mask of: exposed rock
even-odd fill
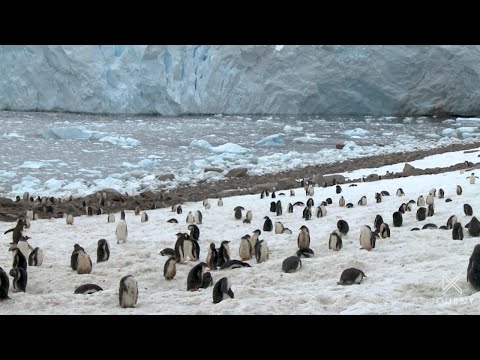
[[[344,148],[345,145],[343,144],[337,144],[336,143],[335,148],[340,150]]]
[[[379,175],[377,174],[370,174],[363,180],[366,182],[370,182],[379,180]]]
[[[228,172],[225,176],[229,178],[236,177],[245,177],[248,171],[248,169],[246,168],[235,168],[228,171]]]
[[[404,173],[409,174],[407,173],[412,173],[412,172],[417,169],[413,166],[407,163],[405,163],[403,170]]]
[[[335,174],[333,175],[324,175],[323,177],[325,182],[327,182],[327,184],[332,184],[332,183],[335,178],[336,182],[336,183],[341,184],[345,183],[345,178],[343,175]]]
[[[204,170],[204,172],[215,172],[222,173],[223,171],[224,170],[220,168],[210,167],[206,167]]]
[[[162,174],[156,175],[156,179],[160,181],[170,181],[174,179],[174,174],[169,173],[167,174]]]
[[[260,193],[264,190],[268,190],[271,191],[275,188],[277,187],[277,183],[270,182],[270,183],[257,184],[251,187],[251,191],[254,193]]]

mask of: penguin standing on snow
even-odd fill
[[[9,299],[8,293],[10,284],[9,278],[5,271],[0,266],[0,301],[5,299]]]
[[[189,226],[188,224],[188,230],[190,230],[190,239],[195,240],[193,241],[198,241],[200,236],[200,231],[198,227],[194,224],[190,224]]]
[[[148,214],[144,211],[143,211],[140,213],[141,217],[141,222],[144,223],[142,222],[147,222],[148,220]]]
[[[472,216],[473,214],[473,210],[471,206],[472,205],[466,204],[463,205],[464,212],[466,216]]]
[[[280,222],[276,222],[275,225],[275,234],[281,234],[283,233],[285,228],[284,227],[282,223]]]
[[[340,207],[344,207],[346,203],[346,202],[343,196],[341,196],[339,200],[339,205]]]
[[[480,290],[480,244],[477,244],[474,249],[472,254],[469,260],[469,262],[467,270],[467,280],[476,290]]]
[[[196,291],[201,287],[203,280],[203,275],[205,268],[207,264],[203,262],[201,262],[193,267],[190,271],[187,278],[187,291]]]
[[[31,266],[41,266],[43,262],[43,251],[38,247],[37,247],[31,251],[28,258],[28,265]]]
[[[223,200],[220,198],[219,197],[217,204],[217,206],[223,206]]]
[[[18,249],[16,245],[12,245],[8,250],[13,252],[13,259],[12,268],[14,268],[18,267],[23,268],[26,272],[27,268],[27,261],[25,257],[22,252]]]
[[[390,229],[388,224],[384,223],[383,223],[380,225],[379,234],[382,239],[389,238],[390,236]]]
[[[480,236],[480,223],[476,217],[474,215],[468,225],[468,229],[469,235],[473,237],[477,237]]]
[[[243,207],[239,206],[238,206],[234,208],[234,215],[235,219],[240,220],[242,217],[242,212],[244,209]]]
[[[299,228],[300,232],[297,238],[297,244],[300,250],[301,249],[310,248],[310,236],[308,227],[307,227],[304,225]]]
[[[10,232],[14,232],[12,234],[12,244],[16,244],[22,236],[22,233],[25,226],[25,224],[24,220],[20,218],[20,220],[19,218],[15,227],[7,230],[3,233],[6,234]]]
[[[342,239],[339,231],[337,229],[330,234],[329,241],[329,249],[336,251],[339,251],[342,247]]]
[[[198,224],[202,224],[203,216],[201,211],[200,210],[196,210],[194,213],[194,222]]]
[[[344,220],[339,220],[337,223],[337,228],[340,232],[341,234],[346,235],[347,235],[348,231],[349,231],[349,227],[348,223]]]
[[[456,215],[453,215],[448,218],[447,223],[446,225],[447,229],[453,229],[454,224],[457,222],[457,218]]]
[[[219,267],[223,265],[226,262],[230,260],[230,252],[229,245],[230,241],[222,241],[219,249],[218,250],[218,257],[217,266]]]
[[[475,179],[480,177],[476,176],[474,176],[476,175],[472,172],[470,176],[467,177],[467,179],[469,179],[470,184],[475,184]]]
[[[16,292],[25,292],[26,290],[27,282],[28,278],[27,273],[23,268],[12,268],[9,273],[13,278],[12,284],[13,286],[13,291]]]
[[[74,219],[73,214],[67,214],[66,219],[66,224],[69,225],[73,225],[74,221]]]
[[[246,235],[241,238],[239,250],[239,254],[240,258],[242,261],[249,260],[252,258],[252,248],[251,244],[249,240],[250,239],[250,235]]]
[[[263,231],[272,231],[273,227],[273,224],[271,220],[268,216],[266,216],[264,217],[265,221],[263,227]]]
[[[121,308],[133,307],[137,304],[138,296],[138,284],[135,278],[131,274],[123,277],[120,281],[119,292],[119,304]]]
[[[211,269],[209,270],[216,270],[217,268],[218,254],[214,243],[211,243],[209,247],[208,252],[206,259],[207,266]]]
[[[355,268],[351,268],[344,270],[341,275],[340,280],[340,281],[336,283],[339,285],[345,285],[360,284],[364,277],[366,277],[366,276],[363,271]]]
[[[114,213],[110,213],[108,214],[107,223],[111,223],[115,222],[115,217]]]
[[[71,266],[72,270],[76,271],[77,269],[77,265],[78,253],[80,250],[84,251],[83,246],[82,248],[79,244],[75,244],[74,247],[74,249],[71,255]]]
[[[360,241],[361,249],[366,249],[364,250],[371,251],[374,247],[375,249],[375,243],[376,241],[375,234],[373,233],[368,225],[365,225],[361,227],[360,234]]]
[[[107,261],[109,258],[110,252],[108,243],[106,239],[101,239],[98,241],[97,254],[97,263]]]
[[[252,247],[252,256],[255,256],[255,251],[256,253],[255,247],[258,238],[261,234],[261,230],[257,229],[256,229],[251,236],[250,235],[249,241]]]
[[[92,262],[88,254],[83,250],[79,250],[77,253],[77,273],[80,274],[90,274],[92,269]]]
[[[117,225],[116,229],[116,233],[117,245],[121,242],[125,243],[127,241],[128,235],[128,230],[127,225],[125,219],[125,213],[123,209],[121,212],[121,219]]]
[[[302,267],[302,263],[299,257],[297,256],[290,256],[283,261],[282,266],[282,270],[286,273],[291,273],[295,272],[301,268]]]
[[[163,273],[166,280],[172,280],[176,274],[176,262],[174,257],[170,257],[165,263],[164,265],[164,269]]]
[[[232,290],[231,289],[231,284],[227,277],[223,277],[214,285],[213,292],[213,303],[215,304],[220,302],[223,300],[230,298],[234,298],[234,294]]]
[[[462,193],[462,187],[459,185],[457,185],[456,188],[456,193],[457,195],[461,195]]]
[[[457,222],[456,222],[453,227],[452,232],[452,239],[455,240],[463,240],[464,237],[463,230],[461,223]]]
[[[268,260],[269,258],[269,250],[267,244],[265,240],[260,240],[260,242],[257,238],[257,242],[255,246],[255,254],[257,262],[258,263],[264,262]]]

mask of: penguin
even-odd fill
[[[436,188],[432,188],[429,192],[429,195],[432,195],[434,198],[436,195]],[[428,205],[428,202],[427,203]]]
[[[265,190],[262,190],[260,197],[260,199],[266,198],[265,197]]]
[[[462,187],[459,185],[457,185],[456,188],[456,193],[457,195],[461,195],[462,193]]]
[[[234,299],[234,294],[232,290],[231,289],[231,284],[227,277],[223,277],[218,281],[217,282],[214,286],[212,296],[213,294],[213,303],[216,304],[222,301],[223,300],[230,298]]]
[[[243,223],[248,224],[252,223],[251,222],[250,220],[246,219],[245,220],[244,218]]]
[[[401,212],[397,212],[393,213],[393,223],[395,227],[401,227],[403,222],[403,218]]]
[[[275,213],[276,211],[276,202],[272,201],[270,204],[270,208],[269,211]]]
[[[190,230],[189,238],[195,241],[198,241],[200,236],[200,230],[197,225],[193,224],[189,224],[191,225],[188,225],[188,230]]]
[[[86,208],[86,214],[89,216],[93,216],[93,211],[92,207],[88,206]]]
[[[200,287],[202,285],[203,277],[203,273],[207,264],[203,262],[201,262],[193,267],[189,272],[187,279],[187,291],[197,291]]]
[[[10,284],[9,278],[5,271],[0,266],[0,300],[11,299],[8,295]]]
[[[172,218],[166,221],[169,223],[178,223],[178,221],[174,218]]]
[[[258,263],[264,262],[268,260],[269,258],[269,250],[267,244],[265,240],[260,241],[257,239],[255,254],[257,262]]]
[[[433,205],[434,203],[434,195],[430,194],[428,195],[427,196],[425,203],[428,205]]]
[[[207,266],[208,266],[210,270],[216,270],[217,268],[218,254],[214,243],[211,243],[209,247],[206,259]]]
[[[382,190],[380,194],[383,196],[390,196],[389,192],[384,190],[383,192]]]
[[[177,263],[184,263],[186,260],[186,256],[185,252],[184,245],[185,240],[188,240],[189,236],[188,234],[180,232],[176,234],[177,238],[176,242],[174,246],[174,256]]]
[[[347,222],[344,220],[339,220],[337,223],[337,228],[340,232],[341,234],[346,235],[347,235],[349,230],[349,226]]]
[[[343,196],[341,196],[339,200],[339,205],[340,207],[344,207],[346,202],[345,201],[345,200]]]
[[[25,223],[21,218],[17,220],[17,223],[15,227],[7,230],[3,233],[6,234],[12,231],[12,244],[16,244],[19,240],[21,238],[22,234],[25,224]]]
[[[34,219],[34,214],[33,210],[28,210],[26,213],[26,218],[27,218],[31,221],[35,220]]]
[[[461,223],[457,222],[456,222],[453,227],[452,232],[452,239],[455,240],[463,240],[464,237],[463,230]]]
[[[447,221],[447,226],[446,224],[447,229],[453,229],[454,224],[457,222],[457,218],[456,215],[453,215],[449,217]]]
[[[339,282],[336,283],[339,285],[345,285],[360,284],[364,277],[367,277],[363,271],[355,268],[351,268],[344,270],[341,275]]]
[[[296,253],[296,254],[298,257],[302,257],[302,256],[306,258],[314,257],[314,251],[312,249],[308,248],[304,249],[299,249]]]
[[[244,209],[243,207],[239,206],[238,206],[234,208],[234,215],[235,219],[240,220],[242,217],[242,212]]]
[[[406,209],[404,210],[411,212],[413,208],[413,203],[410,202],[406,204]]]
[[[290,189],[290,196],[295,196],[295,192],[294,189]]]
[[[382,239],[389,238],[390,236],[390,229],[388,224],[384,223],[383,222],[380,226],[379,230],[379,234]]]
[[[440,199],[444,198],[444,191],[441,187],[439,190],[438,198]]]
[[[223,202],[222,198],[219,198],[217,204],[218,207],[223,206]]]
[[[419,221],[424,221],[426,218],[426,209],[425,207],[421,207],[417,209],[416,218]]]
[[[376,194],[375,192],[375,197],[376,203],[381,203],[382,201],[382,196],[381,194],[377,192]]]
[[[13,278],[12,284],[13,286],[13,291],[16,292],[26,292],[26,288],[28,279],[27,272],[22,268],[17,268],[12,268],[9,273]]]
[[[203,201],[203,205],[205,209],[205,210],[209,210],[211,207],[210,203],[209,203],[208,199],[204,199]]]
[[[374,247],[375,249],[375,244],[376,240],[375,236],[368,225],[365,225],[361,227],[360,232],[360,236],[359,240],[360,240],[361,249],[366,249],[364,250],[371,251]]]
[[[222,241],[222,242],[218,250],[218,255],[217,266],[220,267],[224,263],[230,260],[230,252],[229,245],[230,241]]]
[[[284,227],[282,223],[280,222],[275,222],[275,234],[282,234],[284,231]]]
[[[165,249],[161,250],[160,255],[165,256],[170,256],[168,257],[172,256],[175,257],[175,253],[174,249],[168,248],[163,248]]]
[[[312,216],[312,213],[310,208],[309,207],[305,207],[303,211],[302,218],[304,218],[306,220],[310,220]]]
[[[380,227],[383,222],[384,222],[382,216],[377,214],[374,220],[374,227],[377,232],[379,232],[380,231]]]
[[[127,225],[125,219],[125,213],[123,209],[121,212],[121,219],[117,225],[116,228],[116,233],[117,245],[121,242],[125,243],[127,241],[128,235],[128,230]]]
[[[347,203],[346,206],[348,208],[353,208],[354,207],[353,203]]]
[[[342,247],[342,240],[340,232],[337,229],[330,234],[329,241],[329,248],[330,250],[339,251]]]
[[[248,260],[252,258],[252,248],[251,244],[249,240],[250,239],[250,235],[246,235],[241,238],[239,249],[239,255],[241,260],[243,261]]]
[[[293,213],[294,206],[292,205],[294,204],[289,203],[288,206],[288,213]]]
[[[428,207],[427,212],[427,216],[430,217],[434,215],[434,206],[433,204],[429,204]]]
[[[28,240],[31,238],[27,236],[22,236],[19,240],[16,245],[17,248],[21,251],[25,258],[28,258],[30,253],[31,246],[28,244]]]
[[[282,262],[282,271],[286,273],[292,273],[298,271],[302,266],[302,264],[301,259],[297,256],[291,256],[287,258]]]
[[[250,237],[249,241],[252,247],[252,256],[255,256],[255,246],[258,238],[261,234],[261,230],[260,229],[256,229]]]
[[[230,260],[226,262],[220,267],[221,270],[225,270],[234,269],[242,267],[251,267],[250,264],[247,263],[242,261],[236,260]]]
[[[340,185],[336,185],[336,194],[340,194],[342,191],[342,189]]]
[[[190,237],[187,233],[187,237],[183,242],[183,262],[185,262],[189,260],[193,261],[197,261],[198,259],[200,249],[199,246],[198,242],[190,238]]]
[[[86,284],[79,286],[75,289],[74,294],[92,294],[99,291],[103,291],[103,289],[99,286],[95,284]]]
[[[131,274],[123,277],[120,281],[119,292],[119,304],[121,308],[133,307],[137,304],[138,298],[138,284],[135,278]]]
[[[30,253],[28,259],[28,265],[31,266],[41,266],[43,262],[43,251],[38,247],[37,247],[32,251]]]
[[[311,184],[309,186],[308,184],[307,192],[307,196],[314,196],[314,186],[315,185]]]
[[[148,214],[144,211],[143,211],[140,213],[141,217],[141,222],[144,223],[142,222],[147,222],[148,220]]]
[[[193,224],[195,221],[194,216],[192,212],[193,211],[189,211],[186,218],[186,223],[189,224]]]
[[[423,196],[424,195],[420,195],[417,200],[417,206],[420,207],[425,206],[425,200]]]
[[[367,200],[366,196],[362,196],[360,200],[358,201],[358,205],[363,206],[367,205]]]
[[[302,201],[298,201],[293,204],[295,206],[305,206],[305,205]]]
[[[422,230],[427,229],[438,229],[438,226],[436,224],[430,223],[425,224],[422,228]]]
[[[276,196],[275,191],[272,191],[271,196],[271,198],[276,198]]]
[[[29,193],[30,192],[24,192],[23,195],[23,199],[24,201],[28,201],[30,196]],[[472,174],[473,176],[473,173]]]
[[[396,196],[402,197],[400,196],[405,196],[405,194],[402,188],[398,188],[400,189],[397,189],[396,194]]]
[[[253,214],[251,210],[249,210],[248,212],[247,210],[246,217],[246,221],[247,219],[250,223],[251,222],[253,218]]]
[[[292,234],[292,230],[288,228],[284,228],[283,233],[286,234]]]
[[[473,215],[473,211],[472,207],[468,204],[464,204],[463,206],[464,212],[466,216],[471,216]]]
[[[200,210],[196,210],[194,213],[194,222],[197,224],[202,224],[203,216]]]
[[[469,282],[476,290],[480,290],[480,244],[477,244],[474,249],[470,258],[467,270],[467,282]]]
[[[169,257],[165,263],[164,266],[163,274],[166,280],[171,280],[175,277],[176,273],[176,262],[174,257]]]
[[[177,214],[182,214],[183,211],[181,205],[178,205],[176,209]]]
[[[200,287],[205,289],[212,285],[213,285],[213,279],[210,272],[205,272],[203,275],[202,283]]]
[[[66,224],[69,225],[73,225],[74,221],[74,218],[72,214],[67,214],[66,219]]]
[[[309,198],[307,201],[306,206],[310,208],[314,206],[314,202],[313,198]]]
[[[281,201],[279,199],[276,204],[275,210],[276,214],[276,216],[281,216],[283,212],[282,207]]]
[[[470,184],[475,184],[475,179],[480,177],[476,176],[474,176],[476,175],[472,172],[470,176],[467,177],[467,179],[469,179]]]
[[[26,272],[27,268],[27,261],[25,257],[22,252],[18,249],[17,245],[12,245],[9,249],[10,252],[11,250],[13,255],[12,264],[12,268],[20,267],[24,269]]]
[[[327,215],[327,210],[325,206],[323,205],[321,205],[317,207],[317,214],[316,214],[318,218],[321,217],[323,217]]]
[[[111,223],[115,222],[115,217],[114,213],[109,212],[111,213],[108,214],[107,223]]]
[[[141,210],[139,206],[137,205],[134,210],[134,215],[138,216],[140,214],[140,210]]]
[[[302,225],[299,230],[300,230],[300,232],[297,238],[297,244],[300,250],[301,249],[310,248],[310,236],[308,227],[307,227],[304,225]]]
[[[263,227],[263,231],[272,231],[273,227],[273,226],[272,222],[268,216],[266,216],[264,217],[265,221]]]
[[[477,237],[480,236],[480,223],[476,217],[474,215],[468,224],[468,229],[469,235],[473,237]]]
[[[97,244],[98,244],[97,249],[97,263],[107,261],[109,258],[110,252],[108,243],[106,239],[100,239]]]
[[[71,255],[71,266],[72,270],[76,271],[77,269],[78,252],[80,251],[84,251],[83,246],[82,248],[79,244],[75,244],[74,247],[74,249]]]
[[[77,273],[80,274],[90,274],[92,269],[92,262],[88,254],[86,254],[84,250],[79,250],[77,253]]]

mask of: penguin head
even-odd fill
[[[249,240],[251,238],[250,235],[249,236],[248,234],[244,236],[240,239],[245,240]]]
[[[480,244],[477,244],[474,249],[473,252],[473,254],[478,255],[480,255]]]
[[[256,230],[252,232],[258,235],[256,236],[259,236],[261,234],[261,230],[260,229],[256,229]]]
[[[213,243],[210,244],[210,249],[215,250],[215,244]]]

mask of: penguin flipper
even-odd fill
[[[7,230],[3,233],[6,234],[15,230],[15,228],[12,228]]]
[[[230,297],[230,298],[234,298],[234,294],[232,290],[230,288],[227,293]]]

